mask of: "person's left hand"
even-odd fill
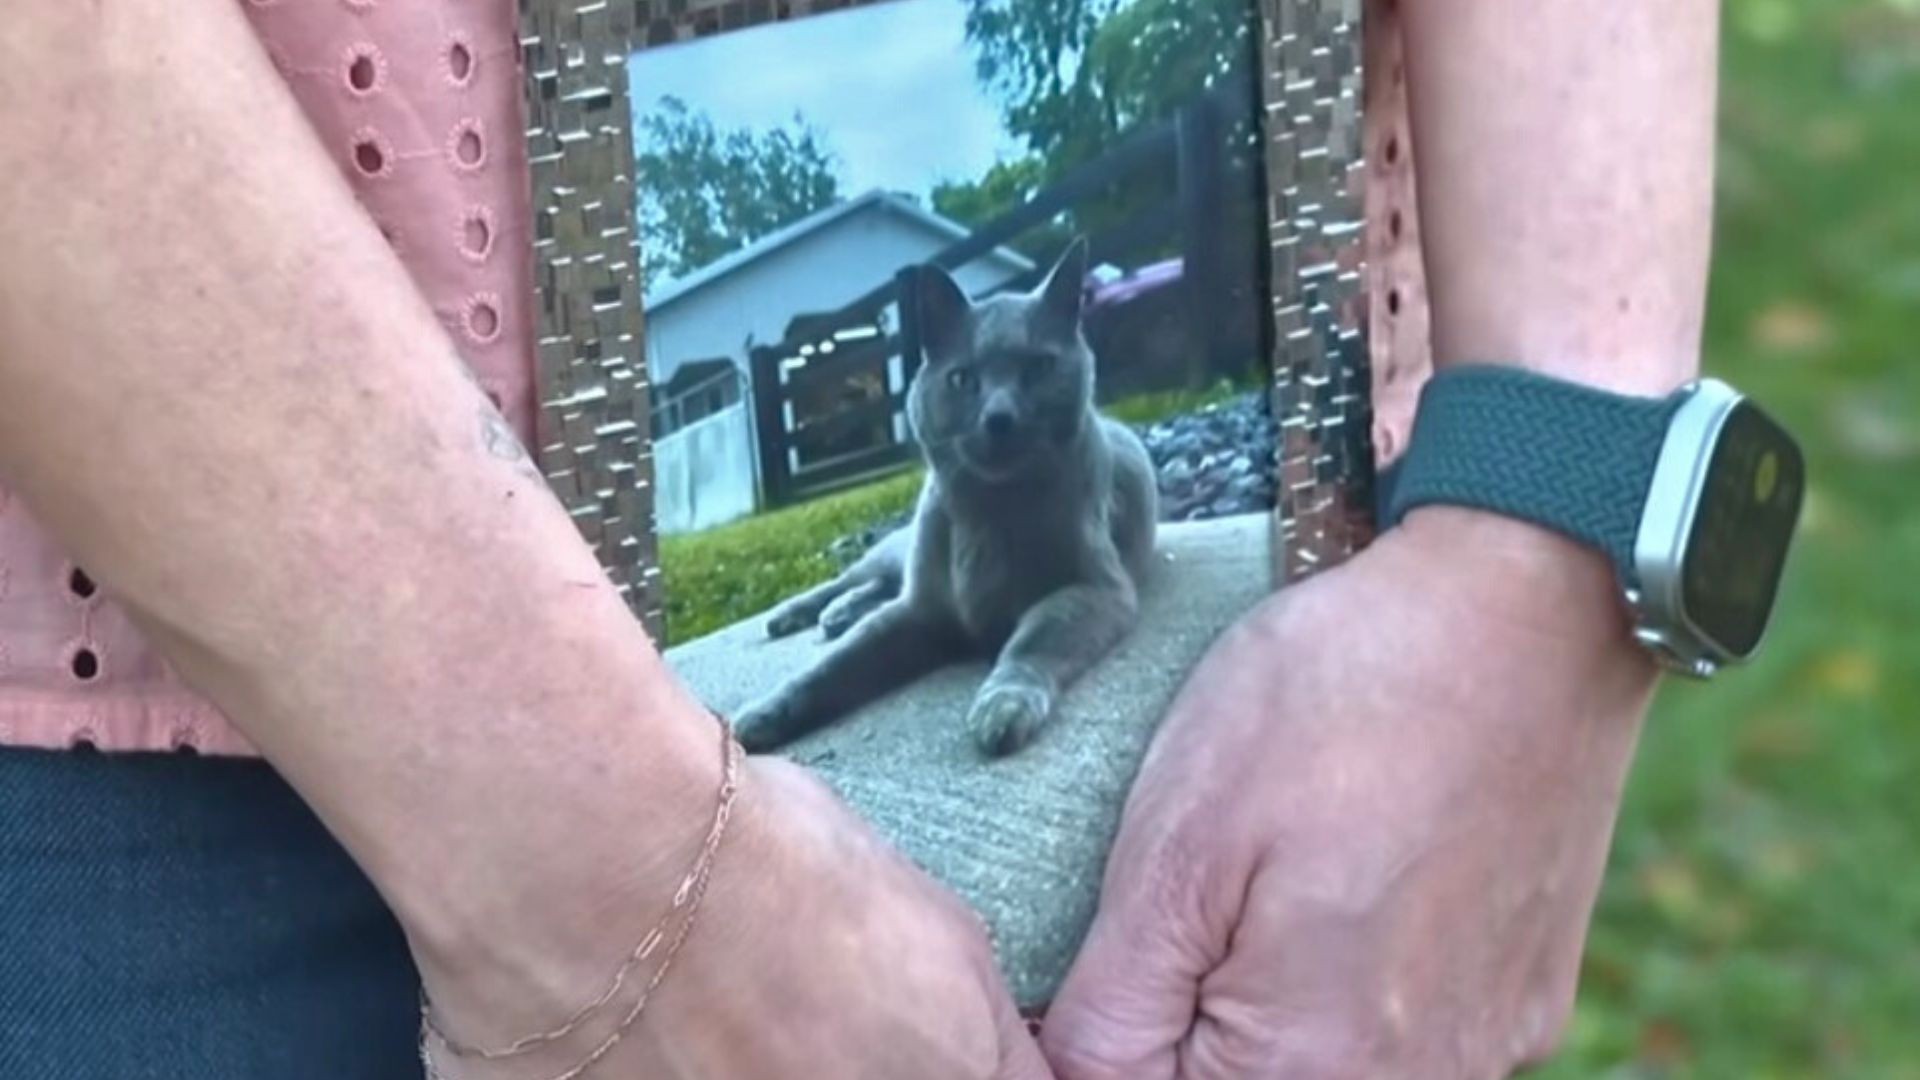
[[[1230,630],[1191,675],[1154,744],[1128,802],[1093,930],[1045,1021],[1041,1041],[1061,1080],[1399,1080],[1488,1080],[1550,1052],[1570,1012],[1583,944],[1628,764],[1654,679],[1654,666],[1632,642],[1610,573],[1598,557],[1532,527],[1460,510],[1420,510],[1345,565],[1283,591]]]

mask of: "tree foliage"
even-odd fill
[[[639,121],[637,133],[638,218],[642,232],[643,280],[646,287],[692,272],[840,199],[837,161],[824,136],[797,111],[789,124],[759,132],[744,128],[721,132],[707,115],[669,95]]]
[[[1168,119],[1197,96],[1229,79],[1244,85],[1248,99],[1244,118],[1227,131],[1244,156],[1251,156],[1256,71],[1252,5],[1246,0],[967,0],[966,35],[974,50],[977,76],[1000,104],[1006,130],[1026,144],[1031,160],[1000,166],[974,185],[945,185],[940,199],[991,219],[1080,164],[1098,157],[1128,132]],[[1117,221],[1171,192],[1172,175],[1148,175],[1081,209],[1079,228],[1098,228]]]
[[[969,0],[965,32],[975,51],[976,70],[984,86],[1001,102],[1006,129],[1047,161],[1054,174],[1095,155],[1126,131],[1166,118],[1194,96],[1230,77],[1249,78],[1255,69],[1251,4],[1243,0]]]
[[[936,185],[931,192],[930,202],[933,211],[976,230],[1019,204],[1045,184],[1047,176],[1045,159],[1032,155],[995,163],[983,177],[976,181],[947,181]],[[1057,254],[1071,238],[1066,228],[1050,227],[1031,231],[1011,241],[1009,246],[1038,261],[1043,261]]]

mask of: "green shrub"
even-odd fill
[[[792,595],[832,577],[836,569],[826,550],[835,539],[910,509],[920,488],[921,472],[916,468],[885,479],[696,533],[661,537],[660,558],[665,590],[667,643],[673,645],[696,638],[761,612]]]
[[[1211,386],[1195,389],[1186,388],[1135,395],[1101,407],[1101,412],[1112,418],[1134,426],[1150,424],[1170,416],[1188,412],[1229,399],[1252,388],[1252,380],[1223,380]]]

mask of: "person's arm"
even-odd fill
[[[538,924],[558,936],[577,933],[629,884],[595,871],[596,880],[531,880],[515,867],[609,867],[664,880],[693,856],[719,776],[718,741],[671,679],[568,520],[461,366],[448,338],[351,194],[232,5],[80,4],[44,2],[9,11],[1,46],[0,210],[0,474],[198,688],[209,694],[319,811],[424,943],[448,946],[537,902],[561,916]],[[581,942],[530,942],[565,954]]]
[[[1631,638],[1612,572],[1602,557],[1542,529],[1470,510],[1418,510],[1345,565],[1283,591],[1222,638],[1182,690],[1131,793],[1093,930],[1047,1021],[1042,1040],[1062,1080],[1226,1080],[1247,1075],[1479,1080],[1548,1054],[1567,1019],[1620,792],[1656,674]],[[1506,362],[1619,390],[1660,394],[1697,370],[1710,226],[1717,18],[1715,0],[1620,0],[1584,5],[1517,0],[1405,0],[1416,159],[1436,363]]]
[[[198,688],[211,697],[323,818],[397,911],[436,1001],[460,1036],[495,1045],[553,1025],[593,997],[668,900],[706,833],[721,775],[720,730],[673,678],[517,442],[465,373],[448,338],[352,195],[233,4],[33,1],[9,6],[0,45],[0,369],[0,476]],[[673,1036],[677,1067],[756,1077],[837,1032],[852,1056],[893,1039],[924,1052],[913,1065],[936,1076],[988,1077],[953,1060],[1023,1054],[978,929],[805,783],[754,765],[702,919],[715,924],[689,944],[658,1006],[693,1018],[649,1030]],[[921,966],[871,954],[891,928],[927,941]],[[807,1036],[768,1046],[739,1036],[744,1025],[776,1034],[804,1019]],[[896,1039],[928,1010],[946,1038]],[[881,940],[871,948],[850,931],[856,919]]]
[[[1425,267],[1432,310],[1432,347],[1436,367],[1458,362],[1511,363],[1626,393],[1664,394],[1697,373],[1710,248],[1717,85],[1718,5],[1712,0],[1642,0],[1574,6],[1518,0],[1403,0],[1409,94]]]

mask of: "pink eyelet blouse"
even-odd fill
[[[322,139],[486,389],[524,439],[531,437],[534,403],[530,221],[515,5],[508,0],[247,0],[243,10]],[[249,755],[254,751],[214,708],[179,681],[123,615],[32,521],[21,502],[0,488],[0,745],[64,748],[86,743],[110,751],[196,750],[212,754]]]

